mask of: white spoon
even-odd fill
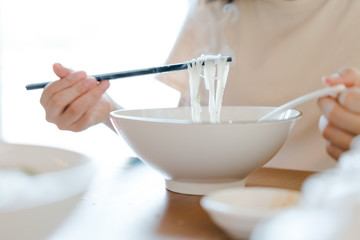
[[[299,97],[276,108],[259,119],[258,122],[263,121],[279,119],[279,114],[287,110],[301,105],[302,104],[312,100],[315,99],[329,95],[340,93],[346,89],[345,85],[341,84],[335,86],[323,88]]]

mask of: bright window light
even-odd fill
[[[165,63],[167,57],[175,41],[188,9],[189,2],[182,0],[139,0],[135,1],[109,0],[98,1],[92,0],[65,0],[61,1],[37,0],[2,0],[0,4],[1,28],[0,70],[1,74],[1,106],[0,110],[1,122],[1,137],[6,142],[53,146],[79,151],[103,157],[118,158],[114,153],[127,155],[133,152],[129,149],[117,149],[122,139],[104,126],[99,125],[79,133],[58,130],[55,125],[46,122],[44,111],[39,102],[41,90],[26,91],[25,84],[57,80],[51,65],[57,61],[76,70],[85,70],[89,75],[141,68],[159,66]],[[154,76],[143,76],[112,81],[109,93],[121,105],[127,108],[172,107],[177,105],[179,93],[154,79]]]

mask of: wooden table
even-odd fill
[[[135,163],[118,166],[106,166],[100,167],[97,177],[74,211],[52,236],[50,240],[70,240],[75,239],[100,240],[138,240],[167,239],[171,240],[190,239],[229,239],[227,235],[213,223],[199,203],[201,196],[184,195],[171,192],[166,190],[163,178],[157,172],[143,164]],[[312,172],[264,168],[260,168],[247,178],[246,186],[261,186],[285,188],[299,190],[305,178],[314,173]]]

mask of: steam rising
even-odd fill
[[[239,17],[239,11],[237,7],[232,3],[223,4],[222,1],[215,1],[203,4],[203,7],[201,3],[199,7],[191,6],[192,12],[189,13],[189,19],[191,20],[191,24],[188,27],[193,29],[194,39],[194,43],[198,45],[197,48],[197,55],[206,54],[206,55],[217,54],[232,56],[234,51],[229,45],[226,36],[223,32],[223,29],[225,29],[227,24],[235,24]],[[199,4],[195,0],[193,4]]]
[[[190,59],[195,56],[206,55],[216,56],[218,54],[225,56],[232,56],[233,62],[237,60],[234,57],[234,53],[236,49],[236,42],[232,41],[232,39],[228,39],[228,35],[226,33],[230,28],[234,28],[239,18],[239,11],[237,7],[234,3],[230,3],[226,4],[222,1],[214,1],[210,2],[204,1],[193,1],[194,6],[190,6],[191,12],[190,10],[184,30],[186,42],[184,41],[185,46],[181,46],[186,49],[187,53],[186,55],[190,55]],[[192,105],[196,110],[198,103],[193,102],[191,99],[196,99],[197,96],[191,96],[194,90],[190,90],[182,96],[181,105]],[[193,87],[200,89],[201,95],[201,104],[206,105],[211,103],[203,100],[208,98],[208,91],[202,82],[197,83],[195,79],[195,84]]]

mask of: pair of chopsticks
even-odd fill
[[[108,80],[137,76],[152,74],[168,72],[175,71],[184,70],[188,68],[188,62],[184,62],[186,63],[181,63],[156,67],[142,69],[132,70],[120,72],[111,73],[88,76],[95,78],[97,81]],[[43,83],[38,83],[30,84],[26,85],[26,89],[29,90],[39,89],[43,88],[48,84],[51,82],[41,82]],[[231,62],[233,58],[229,57],[228,56],[227,61],[227,62]]]

